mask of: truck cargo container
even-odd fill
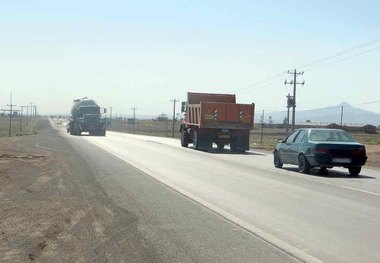
[[[214,142],[221,151],[228,143],[232,152],[241,151],[245,151],[249,149],[249,142],[250,130],[253,129],[254,114],[255,104],[237,104],[235,95],[231,94],[194,93],[188,91],[186,102],[182,102],[181,112],[185,115],[179,129],[181,136],[181,146],[188,147],[189,143],[192,143],[195,149],[206,150],[211,149]]]

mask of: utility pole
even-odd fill
[[[344,106],[341,106],[341,127],[343,130],[343,114]]]
[[[133,107],[131,108],[133,112],[133,118],[135,121],[135,113],[137,109],[136,107]]]
[[[294,103],[292,106],[293,109],[292,114],[292,130],[296,129],[295,128],[295,117],[296,99],[296,86],[299,85],[304,85],[305,83],[305,81],[301,82],[297,82],[297,77],[298,75],[302,75],[305,73],[303,72],[297,72],[295,68],[294,71],[289,71],[286,73],[293,75],[293,81],[292,79],[289,83],[286,79],[284,85],[290,84],[288,85],[293,85],[293,99]]]
[[[261,124],[262,124],[261,129],[261,140],[260,140],[262,144],[263,140],[263,136],[264,124],[264,109],[262,113],[262,117]]]
[[[175,110],[176,102],[180,101],[179,100],[174,98],[175,99],[173,99],[169,101],[173,102],[173,120],[172,133],[172,137],[174,138],[175,122]]]
[[[133,127],[132,125],[133,132],[135,132],[136,122],[136,115],[135,115],[137,108],[135,107],[130,108],[132,109],[133,113],[133,125],[132,123]]]
[[[25,108],[29,106],[18,106],[21,108],[20,121],[20,131],[22,131],[22,125],[23,111],[24,107]]]
[[[30,106],[30,117],[33,118],[34,117],[33,114],[33,104],[31,101]]]
[[[109,125],[111,129],[112,126],[112,108],[114,107],[110,107],[110,122]]]
[[[9,126],[9,137],[13,136],[12,135],[12,118],[13,110],[13,106],[18,106],[16,105],[11,104],[13,103],[12,98],[12,92],[10,95],[10,104],[6,106],[9,106],[10,108],[10,117],[9,121],[10,119]]]
[[[289,132],[289,128],[290,112],[290,108],[293,107],[294,102],[293,97],[289,94],[285,97],[287,97],[287,112],[286,129],[286,133],[288,136]]]

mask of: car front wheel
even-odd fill
[[[274,154],[274,166],[277,168],[282,168],[283,166],[283,164],[280,159],[279,153],[276,151]]]

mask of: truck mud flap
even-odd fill
[[[202,134],[199,139],[199,149],[204,150],[208,150],[212,148],[213,138],[213,136],[211,135],[206,134]]]
[[[236,137],[238,138],[235,138],[236,142],[236,144],[237,150],[241,151],[245,151],[249,150],[249,136],[248,134],[246,135],[241,135]]]

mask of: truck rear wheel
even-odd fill
[[[237,150],[237,145],[236,140],[234,140],[230,142],[230,148],[231,152],[237,152],[238,148]]]
[[[182,130],[181,133],[181,146],[184,147],[188,147],[189,141],[188,137],[189,137],[188,133],[184,130]]]
[[[199,150],[199,137],[198,130],[194,130],[193,135],[193,145],[196,150]]]
[[[78,131],[76,126],[77,125],[73,124],[72,131],[73,135],[76,136],[78,135]]]

